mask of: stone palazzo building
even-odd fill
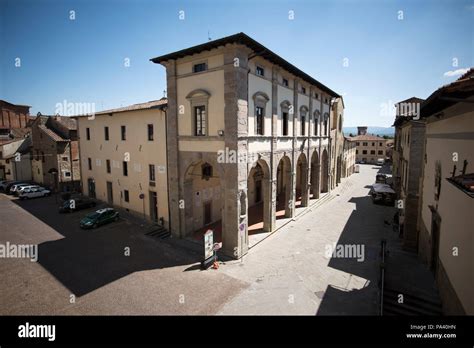
[[[304,208],[330,190],[337,182],[342,166],[339,155],[331,152],[343,150],[343,138],[336,135],[342,131],[343,105],[341,96],[243,33],[234,35],[151,59],[166,68],[168,105],[166,115],[170,228],[173,235],[183,237],[201,233],[211,227],[218,239],[222,239],[224,252],[238,259],[248,251],[250,235],[274,231],[277,227],[277,220],[291,218],[299,207]],[[331,128],[339,140],[335,146],[331,146]]]

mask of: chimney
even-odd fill
[[[366,135],[367,133],[367,128],[369,127],[365,126],[360,126],[356,128],[358,129],[358,135]]]

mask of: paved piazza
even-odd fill
[[[78,228],[78,222],[83,213],[57,215],[53,198],[20,202],[0,194],[0,219],[2,223],[0,243],[39,244],[39,262],[23,259],[0,259],[0,315],[29,314],[300,314],[308,315],[377,314],[377,284],[379,265],[380,239],[385,238],[391,243],[398,243],[396,235],[385,221],[391,221],[394,211],[391,207],[374,205],[367,194],[379,168],[371,165],[361,165],[361,170],[345,180],[324,199],[324,203],[305,212],[253,247],[242,261],[227,261],[217,270],[200,271],[198,265],[200,255],[175,243],[165,242],[148,237],[137,223],[124,219],[116,224],[111,224],[95,230],[83,231]],[[363,262],[353,258],[329,258],[325,252],[335,244],[363,246]],[[126,248],[130,248],[130,256],[123,255]]]

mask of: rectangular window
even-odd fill
[[[68,157],[62,157],[63,162],[64,161],[68,161]]]
[[[196,106],[194,107],[195,127],[195,135],[198,136],[205,136],[206,134],[206,112],[205,107],[206,106],[202,105],[200,106]]]
[[[155,177],[155,165],[151,164],[149,166],[149,181],[150,181],[154,182],[156,178]]]
[[[378,154],[381,155],[383,155],[383,150],[378,150]]]
[[[305,116],[301,116],[301,135],[303,135],[304,137],[305,133],[305,125],[306,121]]]
[[[121,140],[124,141],[126,140],[126,126],[121,126]]]
[[[306,94],[306,89],[307,88],[303,87],[301,89],[302,94]]]
[[[194,64],[193,67],[193,73],[195,73],[205,71],[207,70],[207,66],[206,63],[197,63],[199,64]]]
[[[123,162],[123,174],[124,176],[128,176],[128,162],[124,161]]]
[[[263,132],[264,113],[264,109],[261,107],[256,107],[256,133],[257,135],[261,135],[265,134]]]
[[[107,173],[111,173],[111,164],[109,159],[107,159],[106,162],[106,169]]]
[[[317,93],[315,93],[315,98],[318,99],[319,99],[319,94]]]
[[[367,150],[363,150],[363,153],[364,155],[367,154]]]
[[[371,150],[370,153],[372,155],[376,154],[375,153],[375,150]]]
[[[42,162],[43,163],[45,163],[45,156],[44,152],[41,152]]]
[[[109,139],[109,127],[105,126],[104,129],[104,137],[107,142]]]
[[[125,202],[129,202],[129,192],[128,190],[124,190],[124,198]]]
[[[283,127],[282,131],[282,135],[288,135],[288,114],[287,112],[283,112],[282,115],[282,120],[283,124],[282,127]]]
[[[264,68],[257,66],[256,69],[256,74],[259,76],[264,76]]]
[[[372,142],[372,146],[375,146],[375,142]]]
[[[318,127],[319,119],[317,118],[315,118],[314,125],[314,135],[317,136],[318,134]]]
[[[363,146],[368,146],[368,143],[367,142],[363,142]]]
[[[288,87],[289,85],[289,83],[287,79],[283,78],[283,86]]]
[[[91,158],[88,158],[88,169],[91,170],[92,170],[92,162]]]
[[[147,127],[148,140],[151,141],[155,140],[154,139],[154,129],[153,124],[148,124]]]
[[[358,154],[358,150],[356,148],[356,154]]]
[[[360,142],[356,142],[356,146],[359,146],[360,144]]]
[[[379,146],[383,146],[381,142],[380,141]]]
[[[87,127],[86,130],[86,139],[89,140],[90,140],[90,128]]]
[[[65,171],[64,173],[64,177],[71,177],[71,173],[69,171]]]

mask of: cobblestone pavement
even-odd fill
[[[389,224],[392,220],[395,208],[373,204],[368,192],[380,167],[369,165],[361,165],[360,173],[356,173],[342,182],[330,195],[324,204],[301,215],[259,244],[252,248],[242,261],[228,262],[221,270],[227,275],[249,283],[248,287],[230,301],[220,310],[220,314],[260,314],[277,315],[281,314],[330,315],[376,315],[378,308],[378,287],[380,242],[383,237],[391,244],[398,244],[398,237]],[[326,250],[334,243],[348,245],[356,244],[364,247],[364,259],[361,263],[355,258],[335,258],[326,256]]]

